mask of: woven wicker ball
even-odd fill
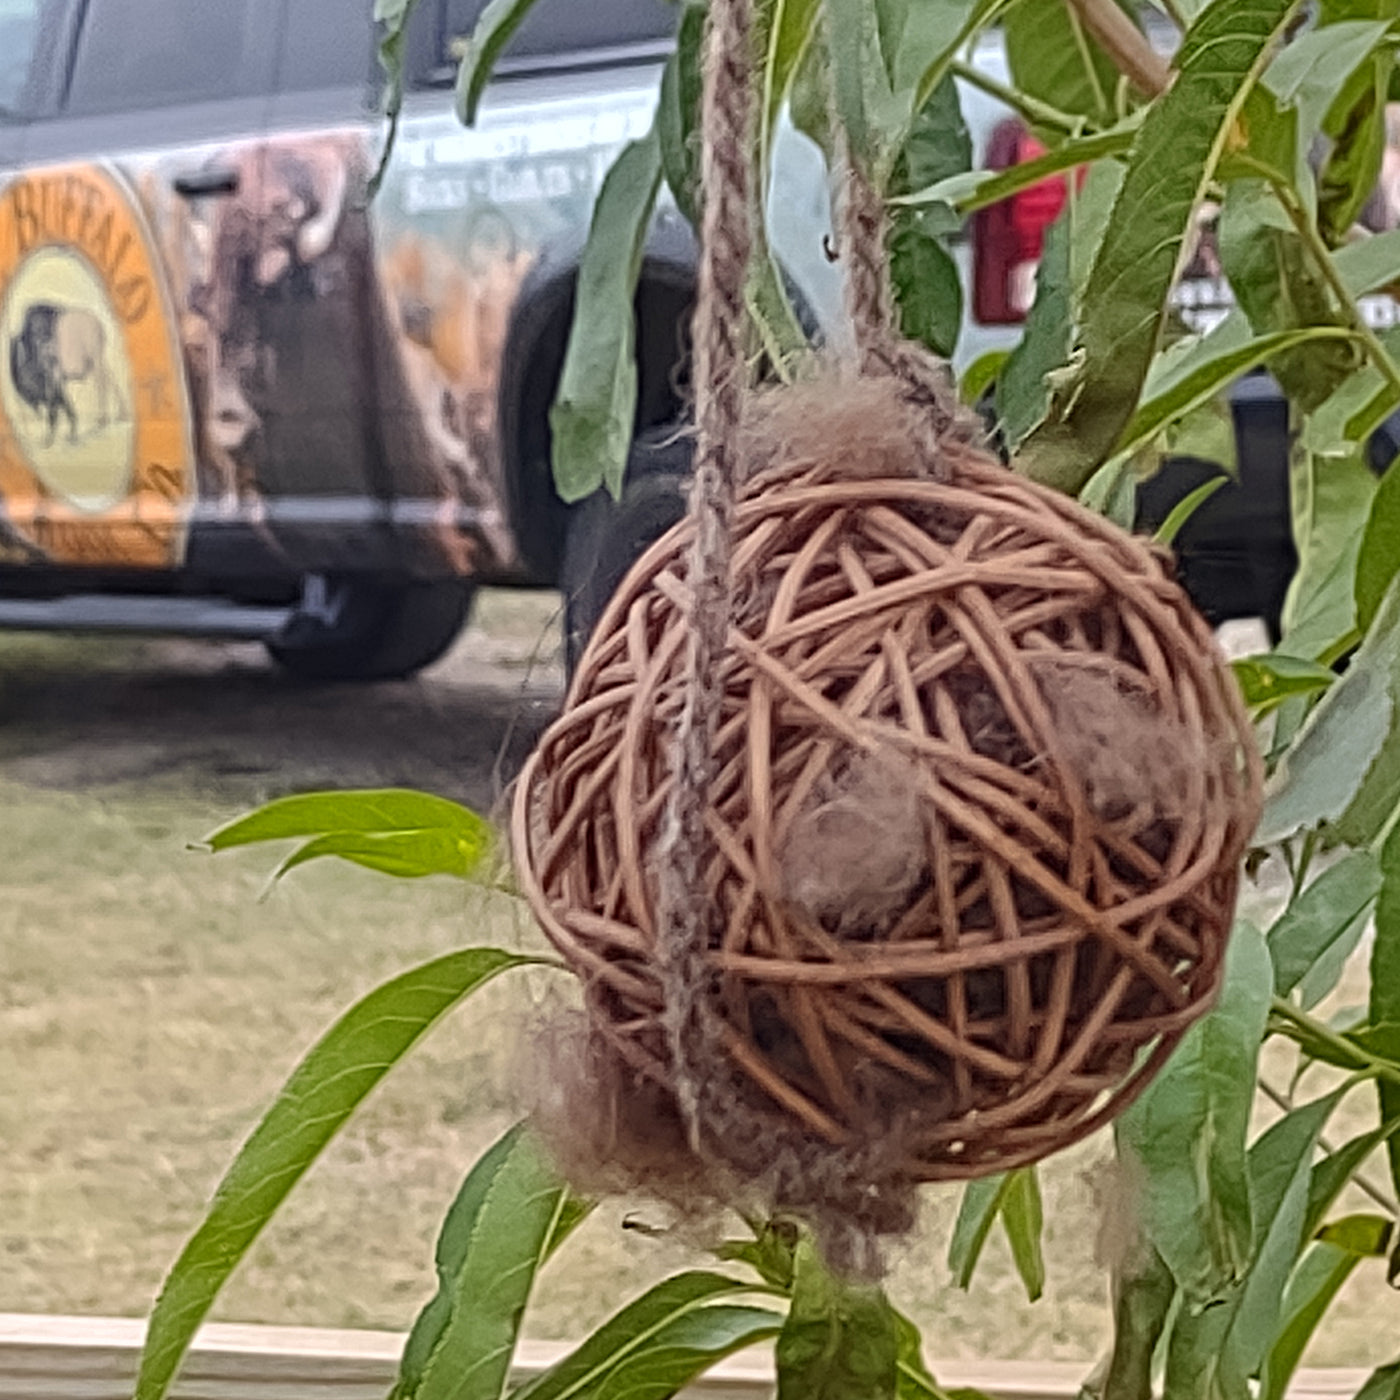
[[[1033,1161],[1084,1136],[1128,1103],[1216,994],[1244,848],[1257,815],[1260,773],[1246,717],[1215,641],[1153,547],[976,453],[961,454],[950,481],[787,475],[755,483],[738,506],[734,560],[735,603],[711,805],[713,926],[708,997],[727,1074],[773,1122],[844,1151],[884,1137],[909,1181],[964,1178]],[[524,889],[550,940],[583,979],[593,1030],[635,1074],[668,1086],[671,1076],[655,952],[655,859],[685,658],[684,583],[690,525],[685,521],[651,548],[620,587],[583,658],[565,709],[525,768],[516,796],[513,838]]]

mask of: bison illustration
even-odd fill
[[[72,383],[92,379],[98,398],[98,428],[111,421],[111,410],[126,416],[121,391],[106,361],[106,332],[99,318],[88,309],[36,302],[26,308],[21,329],[10,341],[10,375],[15,392],[38,414],[47,416],[48,428],[47,446],[53,443],[60,414],[67,417],[70,441],[78,441],[78,419],[66,387]]]

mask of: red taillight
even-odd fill
[[[1006,324],[1023,321],[1034,297],[1035,273],[1042,251],[1046,231],[1060,213],[1067,197],[1066,177],[1054,175],[995,205],[979,211],[974,217],[974,315],[982,324]],[[989,169],[1005,169],[1044,154],[1046,149],[1017,121],[1004,121],[992,134],[985,162]]]

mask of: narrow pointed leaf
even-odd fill
[[[1089,282],[1078,341],[1084,355],[1080,371],[1057,397],[1056,410],[1023,448],[1021,466],[1035,478],[1075,493],[1121,437],[1158,345],[1184,238],[1202,202],[1242,107],[1293,9],[1292,0],[1242,0],[1207,8],[1189,32],[1176,59],[1177,75],[1171,89],[1151,106],[1127,161],[1127,172]]]
[[[1328,1211],[1347,1184],[1371,1155],[1400,1129],[1400,1118],[1395,1118],[1380,1127],[1357,1136],[1319,1161],[1312,1170],[1309,1192],[1309,1202],[1303,1228],[1305,1237],[1310,1238],[1315,1235]]]
[[[557,1234],[559,1223],[572,1202],[567,1188],[547,1160],[540,1144],[526,1131],[512,1131],[503,1150],[492,1157],[487,1177],[458,1222],[451,1250],[456,1268],[450,1279],[446,1316],[411,1394],[412,1400],[502,1400],[526,1305],[537,1274]]]
[[[1141,123],[1141,114],[1135,114],[1106,131],[1068,141],[1044,154],[999,171],[979,170],[945,177],[891,200],[891,204],[913,206],[949,204],[962,214],[971,213],[1013,196],[1047,179],[1101,159],[1126,154]]]
[[[277,799],[213,832],[205,841],[210,850],[217,852],[255,843],[318,836],[336,832],[376,834],[441,830],[478,844],[490,838],[490,823],[460,804],[430,794],[404,789],[381,789],[314,793]]]
[[[1173,544],[1177,535],[1200,507],[1223,486],[1227,484],[1228,478],[1222,475],[1207,481],[1192,491],[1175,505],[1153,535],[1154,543],[1168,547]]]
[[[1002,1201],[1000,1213],[1016,1267],[1030,1302],[1038,1301],[1044,1291],[1045,1267],[1042,1250],[1043,1208],[1038,1173],[1034,1167],[1018,1168],[1009,1174],[1008,1188]]]
[[[1357,1394],[1354,1400],[1400,1400],[1400,1362],[1376,1369]]]
[[[753,1286],[718,1274],[691,1272],[665,1280],[619,1311],[573,1351],[541,1375],[511,1393],[511,1400],[598,1400],[604,1397],[626,1397],[630,1400],[668,1400],[720,1359],[742,1348],[778,1335],[783,1316],[772,1310],[725,1301],[753,1291]]]
[[[1267,1018],[1273,978],[1264,937],[1249,924],[1237,924],[1227,953],[1225,982],[1217,1007],[1189,1031],[1158,1077],[1120,1119],[1116,1130],[1119,1149],[1141,1166],[1140,1219],[1146,1237],[1167,1264],[1191,1307],[1218,1299],[1244,1276],[1253,1250],[1254,1228],[1245,1143],[1252,1104],[1258,1054]]]
[[[1272,653],[1242,658],[1231,664],[1246,704],[1253,709],[1264,710],[1273,708],[1292,697],[1311,694],[1327,689],[1338,678],[1331,668],[1280,653]]]
[[[634,429],[638,373],[635,354],[634,298],[661,180],[660,139],[656,131],[628,145],[611,167],[601,189],[579,270],[576,303],[559,389],[550,416],[556,489],[564,501],[578,501],[605,484],[615,497],[620,491]]]
[[[480,869],[490,847],[441,830],[382,833],[335,832],[310,840],[285,859],[274,873],[273,880],[280,879],[294,869],[318,858],[335,857],[377,872],[400,878],[418,878],[434,875],[447,875],[462,879],[472,878]]]
[[[1358,627],[1364,631],[1369,628],[1391,581],[1400,571],[1400,473],[1393,465],[1383,478],[1372,501],[1357,561],[1355,580],[1355,595]]]
[[[1275,993],[1285,997],[1299,985],[1315,962],[1338,940],[1344,937],[1356,919],[1368,909],[1380,892],[1382,876],[1378,860],[1366,850],[1353,851],[1312,881],[1269,930],[1268,943],[1274,970]]]
[[[480,100],[498,59],[535,4],[535,0],[490,0],[482,12],[470,36],[449,36],[460,46],[458,75],[456,85],[456,104],[459,120],[469,126],[475,122]]]
[[[969,1287],[978,1262],[1009,1187],[1011,1173],[1002,1173],[973,1180],[965,1186],[950,1243],[947,1263],[959,1288],[965,1289]]]
[[[1307,1346],[1333,1299],[1360,1261],[1360,1256],[1333,1244],[1319,1243],[1311,1246],[1303,1256],[1285,1294],[1278,1334],[1270,1350],[1262,1375],[1258,1400],[1282,1400]]]
[[[1400,796],[1400,747],[1388,741],[1397,723],[1395,695],[1400,685],[1400,589],[1392,584],[1375,625],[1340,679],[1325,693],[1269,782],[1264,813],[1254,839],[1257,844],[1266,845],[1322,821],[1333,823],[1344,838],[1364,841],[1381,829]]]
[[[170,1271],[152,1313],[135,1394],[137,1400],[162,1400],[192,1339],[225,1282],[289,1192],[366,1097],[421,1036],[462,999],[506,970],[540,961],[489,948],[474,948],[453,953],[402,974],[376,989],[345,1013],[307,1054],[226,1172],[207,1215]]]
[[[1306,1240],[1303,1231],[1308,1207],[1313,1159],[1318,1139],[1346,1090],[1341,1089],[1292,1111],[1268,1129],[1250,1148],[1248,1166],[1256,1229],[1251,1261],[1242,1291],[1233,1303],[1233,1318],[1222,1349],[1220,1370],[1226,1386],[1242,1390],[1263,1364],[1278,1329],[1285,1287]]]
[[[517,1124],[496,1141],[475,1163],[464,1180],[441,1227],[435,1253],[437,1292],[416,1318],[401,1356],[398,1379],[390,1400],[410,1400],[417,1395],[425,1375],[443,1341],[463,1293],[462,1273],[471,1262],[482,1214],[493,1192],[518,1156],[527,1125]],[[558,1214],[546,1251],[550,1255],[588,1214],[589,1204],[569,1197]]]

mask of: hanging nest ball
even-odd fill
[[[519,780],[512,832],[525,891],[549,938],[583,979],[593,1046],[654,1115],[680,1090],[697,1095],[701,1146],[740,1178],[759,1179],[784,1154],[806,1159],[778,1192],[800,1203],[825,1189],[797,1181],[824,1154],[876,1186],[972,1176],[1032,1162],[1085,1136],[1127,1105],[1215,996],[1246,843],[1258,814],[1260,766],[1231,674],[1160,551],[957,440],[928,444],[925,412],[892,377],[779,389],[751,405],[741,445],[751,472],[736,510],[731,641],[717,677],[724,698],[710,795],[709,940],[698,995],[705,1029],[680,1086],[667,1045],[668,983],[658,964],[656,850],[672,772],[672,741],[684,687],[689,520],[652,546],[619,589],[582,660],[563,716],[548,732]]]

